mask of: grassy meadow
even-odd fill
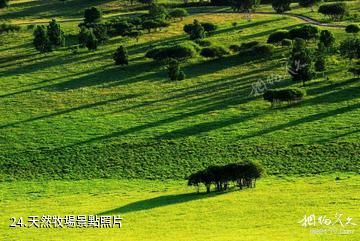
[[[2,239],[10,241],[21,240],[54,240],[97,240],[105,238],[109,240],[143,241],[154,240],[200,241],[206,239],[217,241],[247,240],[262,241],[292,240],[297,241],[303,240],[354,241],[359,240],[359,229],[356,221],[360,220],[358,209],[360,200],[358,193],[360,182],[359,175],[338,174],[341,180],[335,181],[336,175],[317,176],[304,178],[292,177],[268,177],[259,181],[256,188],[219,194],[196,194],[193,189],[188,189],[183,181],[170,181],[166,182],[138,180],[129,181],[117,180],[63,181],[0,183],[4,196],[1,205],[7,208],[1,213],[2,227],[10,224],[9,217],[24,217],[25,221],[29,215],[96,215],[119,215],[123,217],[122,228],[87,228],[83,229],[57,228],[52,229],[19,227],[1,229]],[[333,221],[336,213],[341,213],[344,224],[347,217],[352,217],[356,226],[345,226],[345,230],[353,230],[354,234],[312,234],[311,229],[342,228],[339,224],[328,226],[318,224],[314,227],[303,227],[301,221],[305,214],[325,215]]]
[[[38,54],[31,46],[32,32],[27,30],[2,36],[1,78],[0,89],[1,115],[7,117],[0,120],[1,136],[0,148],[3,178],[7,179],[26,178],[72,178],[135,177],[139,175],[149,178],[182,178],[191,172],[209,164],[233,162],[242,159],[261,160],[269,169],[269,173],[313,173],[337,171],[357,171],[359,158],[359,81],[346,72],[348,61],[336,55],[329,57],[328,81],[321,76],[308,83],[306,100],[294,106],[274,109],[260,97],[252,96],[252,85],[258,81],[266,81],[270,75],[283,76],[283,80],[274,82],[271,88],[295,85],[286,73],[285,65],[289,49],[277,46],[274,57],[270,60],[247,61],[234,54],[219,60],[208,60],[198,57],[182,65],[188,79],[180,82],[168,82],[165,68],[145,58],[144,53],[153,47],[189,41],[182,31],[182,26],[196,18],[202,21],[216,22],[221,27],[208,39],[215,44],[229,45],[254,40],[265,41],[270,33],[279,29],[289,29],[304,23],[293,17],[265,15],[255,15],[251,23],[238,14],[220,13],[215,14],[198,14],[187,17],[184,21],[173,23],[169,28],[142,36],[139,41],[118,37],[111,39],[96,52],[81,50],[77,53],[66,47],[48,54]],[[130,64],[126,69],[113,65],[112,54],[121,43],[129,48]],[[68,35],[68,45],[72,45],[75,40],[72,36],[78,31],[77,23],[70,22],[61,24]],[[338,41],[346,37],[342,29],[332,29]],[[233,22],[239,23],[236,27],[231,26]]]
[[[159,46],[169,46],[190,41],[182,29],[185,24],[198,20],[217,24],[219,28],[207,38],[214,45],[230,46],[256,40],[265,43],[270,33],[283,29],[288,30],[308,23],[296,17],[266,13],[273,12],[270,5],[262,5],[250,21],[242,14],[234,13],[227,7],[203,7],[189,8],[190,15],[157,32],[146,33],[137,40],[124,37],[112,37],[95,51],[75,48],[84,8],[95,6],[103,10],[105,20],[118,16],[130,16],[145,13],[143,6],[130,6],[123,1],[105,0],[69,0],[64,3],[60,1],[12,0],[10,8],[0,9],[0,20],[21,26],[20,32],[0,34],[0,226],[0,240],[105,240],[131,240],[221,241],[244,240],[261,241],[296,240],[359,241],[360,135],[360,82],[348,70],[350,62],[336,53],[327,57],[327,68],[324,75],[319,74],[304,87],[292,81],[286,67],[290,48],[277,46],[271,59],[250,60],[233,53],[219,59],[208,60],[199,55],[180,64],[186,75],[185,81],[168,81],[167,68],[144,57],[146,51]],[[256,188],[237,191],[233,189],[225,193],[198,194],[183,181],[189,174],[209,166],[238,162],[244,160],[258,161],[265,167],[267,176],[259,180]],[[121,215],[124,219],[122,229],[55,229],[9,228],[11,217],[27,217],[31,215]],[[328,234],[317,235],[298,223],[306,214],[325,215],[332,219],[337,212],[354,218],[353,235]],[[66,46],[42,55],[32,45],[34,24],[46,23],[53,18],[58,19],[66,36]],[[268,88],[293,87],[305,88],[308,94],[301,102],[274,108],[260,96],[254,96],[253,85],[262,81]],[[129,52],[129,67],[114,66],[113,54],[120,45],[126,46]],[[328,21],[317,13],[294,5],[292,12],[323,21]],[[342,28],[319,27],[320,31],[328,28],[335,36],[337,45],[349,36]],[[358,13],[357,1],[349,3],[351,14]],[[180,4],[184,1],[159,0],[160,4]],[[341,24],[359,21],[346,18]],[[309,41],[307,45],[314,48],[317,42]]]

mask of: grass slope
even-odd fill
[[[360,197],[357,193],[360,187],[360,176],[341,174],[341,180],[335,182],[335,175],[300,178],[287,178],[269,177],[259,181],[256,188],[220,194],[195,194],[193,189],[186,188],[184,182],[136,181],[102,180],[80,181],[20,182],[0,183],[3,197],[0,205],[4,208],[1,214],[1,227],[0,236],[9,241],[22,240],[58,240],[102,240],[105,236],[107,240],[155,240],[200,241],[204,240],[225,241],[241,240],[266,241],[290,240],[295,241],[305,240],[354,241],[359,240],[359,213]],[[82,229],[64,229],[8,228],[10,217],[23,217],[26,222],[29,215],[84,215],[121,215],[124,219],[122,228]],[[310,233],[311,228],[302,227],[299,223],[304,216],[314,214],[318,217],[323,214],[334,221],[337,213],[343,214],[342,219],[344,223],[349,215],[358,226],[345,226],[345,229],[355,231],[350,235],[330,234],[315,235]],[[318,224],[312,229],[341,229],[341,225],[327,226]]]
[[[288,50],[279,47],[271,60],[246,61],[235,54],[220,60],[208,61],[199,57],[183,64],[183,68],[188,77],[184,82],[168,82],[165,69],[144,58],[144,53],[155,46],[179,43],[188,40],[182,31],[183,24],[192,22],[194,18],[219,24],[221,28],[209,39],[215,44],[229,45],[253,40],[266,41],[268,35],[278,29],[291,28],[304,23],[295,18],[255,14],[253,22],[248,22],[239,14],[196,14],[172,25],[163,31],[144,35],[139,42],[122,38],[113,38],[96,52],[80,51],[77,55],[65,48],[49,54],[38,54],[31,45],[32,32],[24,30],[20,33],[3,35],[1,39],[0,56],[0,115],[4,117],[0,119],[0,158],[2,179],[37,178],[143,177],[150,178],[182,178],[190,172],[214,163],[236,162],[242,159],[257,159],[265,164],[269,173],[311,173],[359,170],[359,82],[346,72],[348,62],[335,55],[328,59],[330,81],[325,81],[321,76],[307,85],[308,97],[296,106],[273,109],[259,97],[251,96],[252,84],[276,74],[284,74]],[[111,55],[120,44],[128,46],[130,57],[130,66],[123,68],[114,65]],[[63,23],[63,27],[69,36],[68,46],[76,41],[71,35],[78,32],[77,23]],[[288,77],[270,87],[277,87],[295,85]],[[341,30],[333,29],[338,41],[346,37]],[[238,27],[232,27],[231,22],[238,22]]]

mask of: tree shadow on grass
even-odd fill
[[[224,194],[225,192],[219,193],[213,192],[208,194],[204,193],[191,193],[171,195],[166,195],[148,199],[143,200],[134,202],[120,207],[105,211],[98,214],[99,215],[121,214],[140,211],[144,211],[167,206],[179,204],[197,200],[214,197]]]

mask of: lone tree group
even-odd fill
[[[263,175],[264,171],[261,165],[251,162],[246,162],[242,163],[235,163],[222,166],[211,166],[205,169],[192,174],[188,178],[188,186],[195,186],[199,193],[200,184],[203,184],[206,188],[206,192],[209,193],[211,192],[211,186],[214,185],[216,191],[224,191],[228,190],[231,183],[235,184],[237,186],[241,189],[245,187],[252,188],[256,186],[256,179],[260,178]]]

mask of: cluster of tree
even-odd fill
[[[264,170],[260,164],[251,162],[245,162],[243,163],[238,163],[230,164],[223,166],[211,166],[205,169],[192,174],[187,178],[189,186],[194,186],[197,190],[199,192],[200,185],[203,184],[206,188],[206,192],[210,193],[212,184],[214,185],[216,191],[224,191],[228,190],[230,183],[233,183],[241,189],[245,187],[251,188],[256,186],[256,180],[264,175]]]
[[[20,26],[11,24],[3,23],[1,23],[0,26],[0,34],[4,33],[15,32],[20,31],[21,27],[20,29]]]
[[[231,3],[231,4],[233,11],[240,12],[247,12],[249,13],[253,11],[260,5],[261,1],[262,0],[232,0]]]
[[[171,59],[181,60],[185,60],[194,57],[200,49],[199,48],[195,43],[190,42],[186,42],[184,43],[167,47],[157,47],[150,50],[145,54],[145,57],[150,58],[157,61],[163,62],[167,62]]]
[[[318,4],[321,3],[322,0],[299,0],[299,5],[303,7],[310,7],[312,12],[313,11],[314,11],[313,7]]]
[[[297,27],[290,30],[279,30],[269,35],[267,42],[270,43],[275,44],[279,44],[285,39],[289,39],[294,40],[292,39],[300,38],[306,40],[316,39],[319,35],[319,31],[317,27],[310,25],[302,25],[304,26]]]
[[[66,45],[65,44],[65,38],[64,33],[61,29],[60,24],[57,23],[55,19],[53,19],[49,24],[48,26],[41,25],[37,26],[33,33],[34,37],[33,43],[35,47],[38,51],[42,53],[47,52],[51,52],[54,48],[62,46]]]
[[[189,34],[191,40],[195,40],[202,39],[207,35],[211,35],[217,28],[217,25],[214,24],[209,22],[204,22],[202,23],[195,19],[193,23],[184,25],[183,31]]]
[[[291,10],[290,6],[292,2],[292,0],[273,0],[272,2],[272,6],[274,10],[278,13],[283,13],[287,11]]]
[[[264,92],[263,96],[264,100],[268,101],[270,102],[272,107],[273,107],[278,104],[281,104],[281,102],[288,102],[288,104],[292,104],[291,103],[300,101],[306,94],[305,90],[304,90],[297,88],[287,88],[285,89],[281,89],[271,90],[271,89]]]
[[[327,16],[333,20],[340,20],[346,15],[347,11],[347,5],[344,3],[340,2],[338,3],[334,3],[321,5],[318,10],[318,12]]]
[[[356,77],[358,78],[360,74],[360,39],[358,38],[352,37],[354,38],[348,38],[341,42],[339,48],[341,56],[342,56],[350,60],[350,64],[353,65],[347,70],[351,73]],[[353,59],[357,60],[355,61],[357,62],[353,63]]]
[[[108,30],[106,25],[102,23],[102,11],[95,7],[91,7],[84,10],[84,18],[83,22],[79,24],[80,31],[78,37],[80,47],[86,47],[90,50],[96,50],[99,44],[103,43],[109,38],[107,30]]]

